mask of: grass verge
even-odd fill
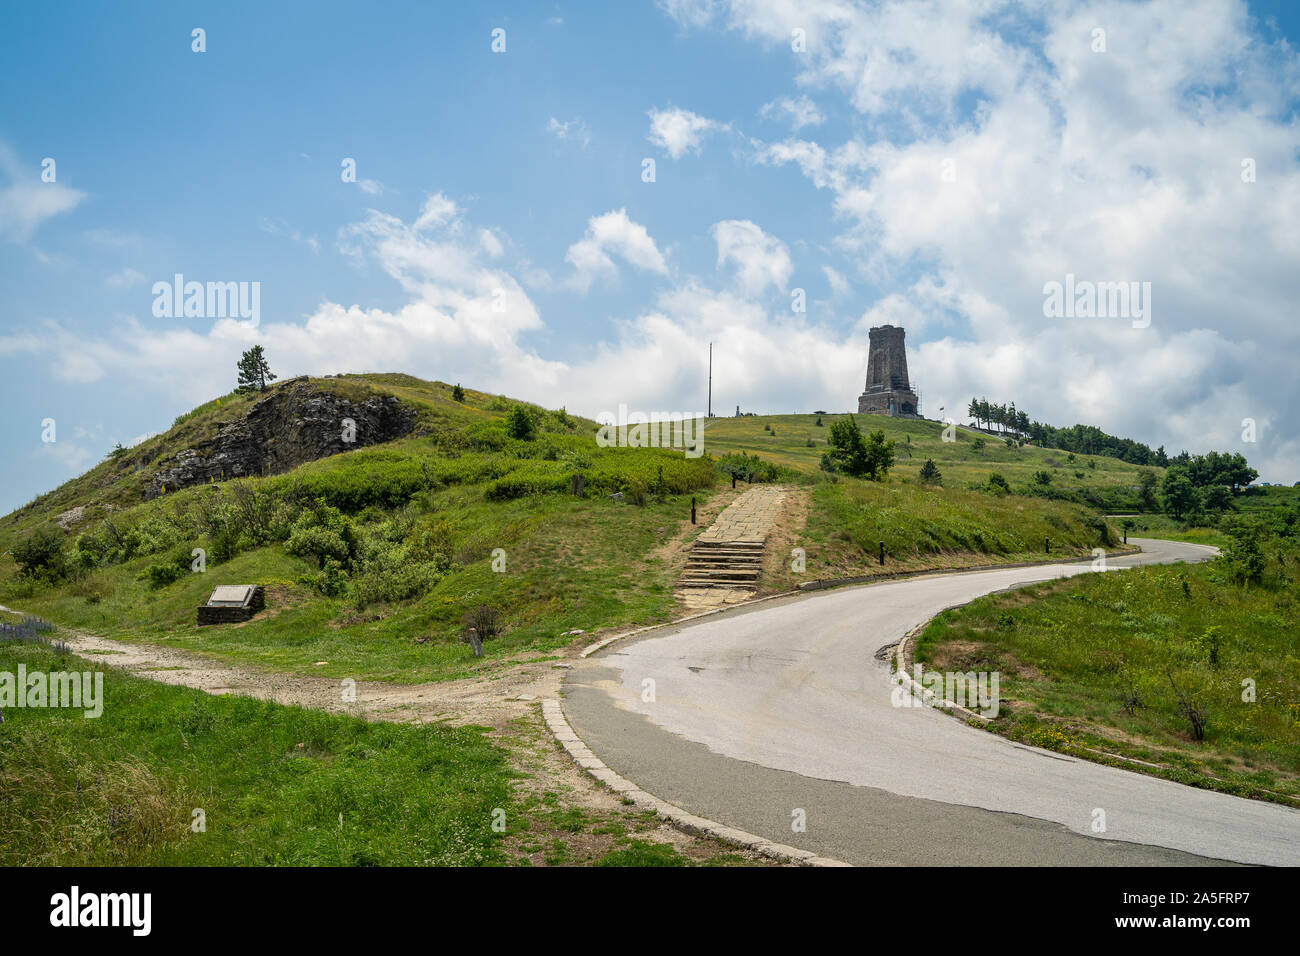
[[[1090,574],[989,596],[938,616],[917,640],[917,660],[930,669],[956,672],[983,671],[1000,673],[1001,712],[986,728],[1009,738],[1223,792],[1300,806],[1300,676],[1295,611],[1300,595],[1294,552],[1273,567],[1263,584],[1243,585],[1231,581],[1224,559],[1202,565],[1143,567],[1112,574]]]

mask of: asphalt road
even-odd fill
[[[998,589],[1091,571],[1087,562],[930,576],[790,597],[730,612],[614,645],[569,672],[563,707],[576,732],[606,764],[650,793],[700,815],[782,842],[856,864],[1201,865],[1218,862],[1300,865],[1300,810],[1214,793],[1017,744],[929,708],[895,707],[891,701],[890,666],[875,655],[940,610]],[[1144,538],[1140,555],[1110,560],[1109,567],[1206,559],[1213,551],[1202,546]],[[654,702],[642,700],[647,679],[653,681]]]

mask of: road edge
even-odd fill
[[[720,607],[694,613],[669,621],[644,626],[606,637],[584,648],[578,655],[582,660],[617,642],[651,631],[683,625],[705,617],[721,614],[778,599],[798,596],[815,591],[831,589],[835,587],[891,583],[915,577],[970,573],[1059,564],[1081,563],[1097,560],[1091,556],[1027,562],[982,565],[959,568],[938,568],[896,572],[860,577],[821,580],[803,583],[791,589]],[[1131,556],[1143,552],[1139,546],[1127,550],[1107,553],[1106,558]]]
[[[591,776],[641,809],[651,810],[680,830],[697,835],[708,836],[753,851],[769,858],[802,866],[819,867],[845,867],[851,864],[795,847],[777,843],[751,833],[692,814],[645,791],[611,769],[587,747],[568,722],[558,697],[542,700],[542,711],[545,723],[553,736],[575,762]]]

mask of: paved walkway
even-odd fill
[[[721,513],[711,526],[702,533],[697,540],[703,542],[727,542],[764,543],[783,507],[788,489],[782,486],[759,485],[748,489]]]
[[[748,489],[726,508],[696,540],[684,574],[683,583],[677,592],[678,599],[690,609],[705,609],[743,602],[751,597],[756,587],[766,540],[782,511],[789,489],[783,486],[759,485]],[[708,586],[704,581],[717,580],[719,586]]]

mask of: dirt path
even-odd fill
[[[564,664],[555,662],[519,664],[492,675],[453,681],[406,685],[379,682],[355,682],[353,700],[346,696],[344,682],[332,679],[257,671],[183,651],[154,645],[122,642],[62,628],[58,634],[76,654],[104,660],[105,665],[163,683],[188,687],[214,694],[236,693],[287,705],[296,705],[373,719],[422,724],[433,721],[501,727],[536,710],[536,700],[557,694]],[[20,612],[0,606],[0,611]]]
[[[491,739],[506,749],[515,767],[522,772],[516,787],[534,795],[555,794],[562,806],[579,808],[599,819],[624,819],[638,838],[670,845],[689,858],[702,861],[725,853],[750,864],[769,866],[772,862],[754,853],[675,829],[666,821],[636,821],[618,796],[595,782],[553,740],[541,719],[540,700],[558,695],[568,661],[513,664],[490,676],[432,683],[405,685],[377,682],[355,682],[355,700],[346,700],[341,680],[262,672],[155,645],[126,643],[60,627],[58,635],[74,653],[149,680],[201,690],[214,695],[239,694],[286,705],[295,705],[376,720],[421,724],[435,722],[489,727]],[[574,843],[576,855],[595,858],[612,847],[612,837],[564,832],[547,834]],[[533,865],[544,864],[542,852],[530,853]],[[579,645],[564,653],[578,660]],[[539,838],[536,831],[522,838],[525,842]],[[0,605],[0,612],[22,613]]]

